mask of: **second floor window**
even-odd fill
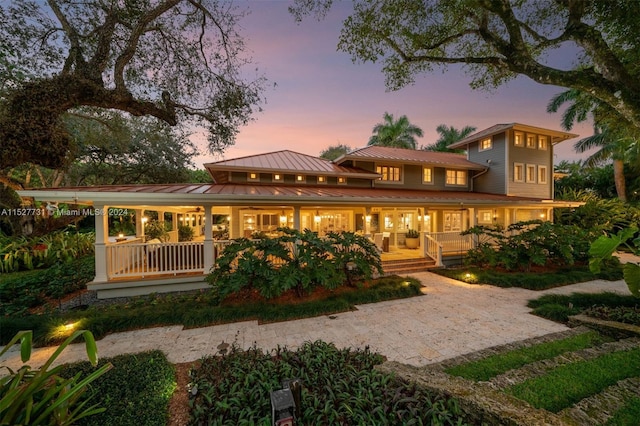
[[[485,138],[480,141],[479,150],[481,151],[488,150],[492,148],[492,139],[490,138]]]
[[[433,182],[433,169],[429,167],[425,167],[424,169],[423,167],[423,183],[428,184],[434,183]]]
[[[466,171],[462,170],[455,170],[447,169],[446,172],[446,185],[451,185],[464,186],[467,184],[466,179]]]
[[[397,182],[401,181],[401,171],[400,167],[388,166],[376,166],[376,172],[381,175],[381,181],[392,181]]]
[[[513,180],[516,182],[523,182],[524,180],[524,165],[520,163],[516,163],[514,164],[513,175]]]
[[[526,169],[526,181],[529,182],[535,182],[536,180],[536,166],[527,164]]]

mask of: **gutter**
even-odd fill
[[[474,180],[479,177],[487,173],[490,169],[490,167],[487,167],[479,173],[471,177],[471,187],[469,191],[470,192],[474,192]],[[486,160],[489,161],[491,160]]]

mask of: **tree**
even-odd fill
[[[447,152],[453,152],[460,153],[465,151],[463,150],[455,150],[449,149],[449,145],[450,145],[463,139],[473,133],[477,128],[473,126],[466,126],[460,130],[456,129],[455,127],[442,124],[437,126],[436,130],[440,135],[439,139],[433,144],[421,148],[428,151]]]
[[[472,77],[471,87],[495,87],[519,75],[527,76],[538,83],[576,89],[590,94],[613,109],[628,122],[640,128],[640,68],[635,66],[640,58],[640,26],[636,23],[640,12],[640,2],[626,0],[556,1],[474,0],[361,0],[354,3],[354,13],[344,21],[338,48],[350,54],[354,61],[369,62],[382,61],[387,84],[390,89],[397,89],[412,83],[418,74],[452,64],[461,64]],[[331,5],[332,0],[297,0],[290,9],[298,21],[308,14],[323,16]],[[568,46],[576,53],[571,67],[555,67],[547,61],[549,51]]]
[[[63,122],[64,113],[82,106],[120,110],[135,116],[152,116],[172,126],[205,126],[208,130],[209,151],[220,152],[232,143],[240,125],[247,123],[260,99],[263,78],[248,79],[242,69],[249,62],[242,58],[244,43],[235,30],[242,13],[230,5],[209,0],[109,1],[77,2],[70,0],[24,1],[0,5],[0,17],[4,17],[0,37],[0,63],[10,65],[0,67],[0,88],[9,89],[0,104],[0,170],[27,162],[53,168],[61,167],[75,146]]]
[[[352,148],[346,145],[342,144],[332,145],[323,150],[320,154],[320,158],[328,160],[334,160],[348,153]]]
[[[583,153],[593,148],[600,148],[585,160],[584,165],[588,167],[596,167],[610,160],[613,164],[613,175],[617,194],[621,201],[627,201],[624,165],[627,159],[638,163],[640,129],[630,124],[621,117],[619,113],[590,94],[573,89],[569,89],[553,97],[547,107],[547,112],[557,112],[564,103],[569,104],[562,117],[562,126],[569,131],[575,122],[585,121],[589,115],[593,115],[594,125],[594,135],[581,139],[574,144],[574,149],[579,153]]]
[[[384,122],[376,124],[373,129],[373,136],[370,137],[368,145],[374,145],[391,147],[409,149],[416,149],[417,144],[416,137],[422,137],[423,133],[422,129],[410,123],[406,115],[402,115],[398,120],[394,120],[393,115],[386,112],[384,114]]]

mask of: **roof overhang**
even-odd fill
[[[454,149],[460,149],[483,138],[489,137],[498,134],[511,130],[547,135],[551,137],[552,144],[556,144],[564,141],[578,137],[580,135],[571,133],[528,125],[517,123],[509,123],[511,124],[497,125],[476,133],[450,145],[449,148]]]

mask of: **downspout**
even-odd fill
[[[479,177],[483,175],[489,171],[491,167],[487,167],[479,173],[471,177],[471,187],[469,192],[474,192],[474,180]],[[489,162],[492,160],[486,160]]]

